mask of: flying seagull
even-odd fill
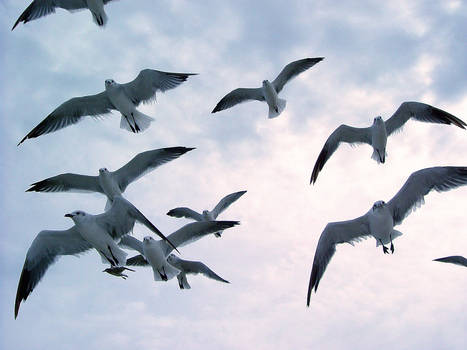
[[[137,251],[141,254],[127,260],[127,265],[132,266],[151,265],[153,269],[154,280],[158,281],[162,280],[167,281],[180,273],[180,270],[168,263],[167,259],[173,248],[164,241],[160,240],[156,241],[150,236],[145,236],[142,242],[132,236],[126,236],[121,239],[119,245],[133,249]],[[232,227],[240,223],[237,221],[206,221],[204,222],[196,222],[187,224],[167,237],[176,247],[180,247],[195,241],[209,234]]]
[[[21,22],[26,23],[32,20],[54,13],[56,8],[61,8],[71,12],[79,10],[88,9],[92,14],[94,22],[99,26],[104,26],[107,21],[107,16],[104,10],[104,5],[113,0],[34,0],[18,18],[11,30],[12,30]]]
[[[144,152],[138,154],[126,164],[117,170],[112,172],[105,168],[99,169],[99,176],[94,176],[82,175],[70,173],[61,174],[32,184],[27,191],[44,192],[79,191],[90,192],[99,192],[104,194],[108,197],[107,208],[108,208],[114,196],[121,196],[129,184],[161,165],[173,160],[195,148],[177,147],[171,147],[152,150]]]
[[[381,116],[375,117],[372,127],[362,128],[357,128],[342,124],[329,136],[315,163],[310,180],[310,184],[316,182],[319,173],[322,169],[327,161],[342,142],[353,144],[366,143],[373,147],[373,153],[371,158],[375,160],[379,163],[385,163],[387,137],[399,129],[410,119],[414,119],[423,122],[428,122],[442,124],[453,124],[463,129],[467,124],[458,118],[442,110],[427,104],[416,102],[403,102],[393,115],[388,120],[384,121]]]
[[[393,240],[403,234],[392,227],[402,223],[403,219],[424,202],[424,196],[434,189],[439,192],[447,191],[467,184],[467,167],[433,167],[423,169],[412,173],[403,186],[389,202],[377,201],[365,215],[352,220],[328,223],[319,239],[314,258],[309,284],[307,299],[307,305],[309,306],[311,293],[314,287],[315,292],[328,264],[336,250],[336,245],[342,243],[348,243],[352,244],[372,235],[376,241],[376,246],[382,245],[385,255],[389,250],[385,245],[391,243],[390,249],[394,252]]]
[[[44,134],[50,133],[79,122],[86,116],[90,116],[96,118],[111,112],[111,110],[118,110],[121,114],[120,128],[136,133],[148,128],[150,124],[154,119],[136,110],[136,108],[141,102],[148,103],[156,99],[156,93],[158,90],[164,92],[176,87],[185,81],[191,75],[197,75],[194,73],[173,73],[147,69],[141,71],[133,81],[125,84],[120,84],[111,79],[105,80],[105,91],[94,95],[73,98],[60,105],[22,139],[18,144],[19,145],[27,139],[35,138]]]
[[[461,256],[450,256],[448,257],[447,257],[435,259],[433,261],[456,264],[462,266],[466,266],[467,268],[467,260],[465,257]]]
[[[174,208],[166,214],[173,217],[183,217],[195,220],[199,222],[204,221],[213,221],[217,219],[218,215],[226,209],[234,202],[242,196],[242,195],[248,191],[240,191],[228,195],[221,199],[212,211],[204,210],[201,214],[189,208],[185,207]],[[221,237],[222,231],[217,232],[213,234],[217,237]]]
[[[278,95],[286,83],[287,83],[301,73],[305,71],[324,59],[324,57],[318,57],[314,58],[306,58],[292,62],[285,66],[281,72],[272,83],[267,80],[262,81],[262,87],[258,88],[238,88],[232,91],[222,98],[211,113],[215,113],[246,101],[251,100],[265,101],[268,104],[269,110],[268,118],[274,118],[279,116],[286,106],[286,100],[278,98]]]
[[[50,265],[54,263],[60,255],[78,255],[92,248],[96,249],[104,262],[108,262],[113,267],[125,265],[127,253],[119,247],[115,241],[131,232],[137,220],[142,224],[162,238],[164,243],[171,248],[176,248],[139,210],[123,197],[115,197],[109,210],[101,214],[96,215],[88,214],[80,210],[65,215],[73,220],[75,225],[68,230],[54,231],[47,230],[39,232],[28,250],[18,286],[15,304],[15,319],[17,316],[21,301],[26,299],[41,279]]]

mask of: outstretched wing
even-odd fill
[[[413,210],[424,202],[424,196],[428,194],[433,189],[439,192],[447,191],[458,187],[467,184],[467,167],[433,167],[419,170],[411,174],[403,186],[391,200],[386,204],[393,215],[394,225],[400,224],[407,215]]]
[[[167,90],[173,89],[188,79],[189,76],[197,74],[193,73],[172,73],[149,69],[143,69],[133,81],[125,84],[121,84],[126,94],[135,105],[138,105],[142,102],[149,102],[155,98],[155,95],[158,90],[164,92]]]
[[[211,113],[215,113],[225,109],[227,109],[237,104],[251,100],[265,101],[264,96],[262,92],[262,88],[237,88],[226,95],[220,100]]]
[[[172,147],[168,148],[165,148],[147,151],[138,154],[124,166],[114,172],[114,174],[121,190],[123,193],[128,185],[159,166],[177,158],[186,153],[194,149],[195,148],[177,147]]]
[[[183,217],[196,220],[197,221],[203,221],[204,219],[202,215],[191,209],[186,207],[180,207],[172,209],[166,214],[173,217],[179,217],[177,218]]]
[[[280,73],[272,83],[275,88],[278,94],[283,88],[285,84],[294,78],[301,73],[305,71],[324,59],[324,57],[317,57],[315,58],[307,58],[295,61],[288,64],[283,69]]]
[[[62,8],[68,10],[77,10],[87,8],[86,1],[82,0],[34,0],[26,9],[20,16],[15,23],[11,30],[15,29],[16,26],[21,22],[26,23],[32,20],[54,13],[57,7]]]
[[[139,240],[131,236],[127,235],[122,237],[118,245],[135,250],[144,255],[143,246],[142,242]]]
[[[111,110],[115,108],[108,98],[105,91],[104,92],[94,95],[73,98],[65,102],[57,108],[24,137],[18,144],[19,145],[27,139],[35,138],[44,134],[50,133],[77,123],[85,116],[97,117],[111,112]]]
[[[391,134],[403,126],[408,120],[412,118],[419,121],[442,124],[453,124],[463,129],[467,126],[465,122],[447,112],[427,104],[416,102],[403,102],[392,116],[385,122],[386,126],[387,134]]]
[[[49,266],[55,262],[60,255],[76,255],[84,252],[92,248],[91,244],[84,240],[74,227],[63,231],[41,231],[36,237],[28,250],[18,285],[15,303],[15,318],[17,317],[20,305],[22,301],[27,299],[29,295],[34,289],[41,279],[47,270]]]
[[[314,166],[310,180],[310,184],[316,182],[319,173],[322,169],[327,161],[339,146],[341,142],[344,142],[352,144],[365,143],[371,145],[371,128],[358,128],[352,127],[342,124],[329,136],[323,148],[320,153]]]
[[[461,256],[450,256],[442,258],[434,259],[434,261],[438,261],[440,262],[456,264],[462,266],[466,266],[467,268],[467,260],[465,257]]]
[[[247,192],[248,191],[240,191],[228,195],[221,199],[217,205],[215,207],[212,212],[212,213],[215,219],[216,217],[226,209],[234,202]]]
[[[105,193],[99,184],[97,176],[91,176],[68,173],[65,174],[62,174],[31,184],[29,189],[27,189],[27,192],[35,191],[36,192],[52,192],[75,191],[96,192]]]
[[[149,262],[145,259],[143,255],[138,255],[127,259],[126,264],[128,266],[150,266]]]
[[[348,243],[352,244],[370,235],[370,233],[367,215],[365,215],[355,219],[346,221],[329,223],[326,226],[319,239],[314,258],[309,284],[307,296],[307,305],[309,307],[311,294],[313,287],[316,292],[320,281],[330,261],[336,250],[336,245],[342,243]]]
[[[217,275],[217,274],[208,267],[203,263],[198,261],[191,261],[180,259],[181,260],[181,264],[180,265],[185,273],[188,274],[197,274],[199,273],[209,278],[222,282],[227,283],[231,283],[226,280]]]
[[[202,237],[214,232],[221,231],[239,224],[239,221],[205,221],[201,222],[193,222],[186,225],[171,234],[167,237],[176,247],[180,247],[192,242],[196,241]],[[165,244],[164,249],[165,256],[168,256],[171,251],[173,247]]]

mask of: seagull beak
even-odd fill
[[[66,217],[73,218],[73,214],[65,214],[64,217]]]

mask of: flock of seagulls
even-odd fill
[[[211,210],[204,210],[200,213],[187,207],[178,207],[168,211],[168,216],[195,220],[166,236],[139,210],[123,196],[128,185],[159,166],[176,159],[195,148],[171,147],[146,151],[138,154],[118,170],[99,169],[98,175],[61,174],[33,183],[27,192],[55,192],[78,191],[103,193],[107,199],[104,212],[96,215],[79,210],[64,215],[75,223],[70,229],[60,231],[44,230],[38,233],[28,250],[18,284],[14,312],[15,319],[20,307],[44,276],[49,266],[63,255],[78,255],[94,248],[101,257],[103,263],[111,265],[102,271],[124,279],[139,266],[149,266],[153,269],[154,281],[167,281],[176,277],[180,289],[191,289],[186,275],[198,274],[223,283],[230,283],[199,261],[184,260],[177,255],[179,248],[211,234],[220,237],[224,231],[238,225],[238,221],[217,221],[218,216],[247,191],[239,191],[227,195]],[[423,202],[425,196],[433,190],[444,192],[467,184],[467,167],[446,166],[422,169],[411,174],[403,186],[390,201],[376,201],[366,214],[348,221],[328,223],[319,239],[313,261],[307,297],[309,307],[312,290],[316,291],[326,269],[336,250],[336,244],[353,243],[370,236],[376,239],[376,246],[382,246],[383,254],[394,253],[394,240],[403,234],[393,228]],[[111,79],[105,80],[105,90],[97,94],[72,98],[59,106],[25,136],[19,143],[77,123],[86,116],[98,117],[116,110],[121,113],[120,127],[134,133],[145,131],[154,119],[136,110],[140,104],[155,101],[157,91],[163,92],[177,87],[196,73],[173,73],[144,68],[130,83],[120,84]],[[379,163],[385,163],[387,138],[402,127],[409,119],[440,124],[452,124],[463,129],[467,126],[465,122],[445,111],[420,102],[404,102],[386,122],[379,116],[375,118],[372,126],[361,129],[342,124],[329,136],[313,168],[310,184],[315,184],[319,173],[341,143],[367,143],[373,147],[372,158]],[[286,107],[286,101],[278,96],[286,83],[324,59],[323,57],[301,59],[287,64],[273,81],[264,80],[260,88],[237,88],[223,97],[211,112],[216,113],[246,101],[255,100],[268,103],[268,118],[277,118]],[[71,11],[88,9],[97,25],[104,26],[108,19],[103,7],[111,0],[34,0],[20,16],[13,26],[12,30],[21,22],[25,23],[55,12],[56,7]],[[141,241],[131,235],[136,222],[140,223],[161,239],[148,235]],[[460,256],[451,256],[434,260],[467,266],[467,259]],[[126,249],[140,253],[129,258]]]

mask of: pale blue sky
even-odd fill
[[[307,309],[306,290],[317,241],[327,222],[350,219],[365,213],[377,199],[389,200],[413,171],[435,165],[466,165],[466,131],[454,127],[408,122],[403,132],[389,138],[387,164],[377,165],[368,146],[341,147],[327,163],[314,187],[308,185],[312,167],[328,135],[341,123],[367,127],[378,114],[387,119],[404,100],[430,103],[467,121],[467,6],[461,1],[337,1],[250,1],[120,0],[106,6],[109,22],[103,31],[92,22],[89,11],[71,14],[63,10],[10,30],[16,19],[28,5],[30,0],[5,0],[0,3],[1,97],[1,220],[3,228],[0,250],[0,348],[60,349],[64,347],[95,349],[157,348],[220,349],[348,348],[365,349],[465,349],[467,321],[466,268],[432,262],[434,258],[455,254],[467,256],[467,230],[459,223],[465,220],[467,187],[426,197],[426,204],[396,228],[405,234],[395,241],[395,255],[384,256],[372,238],[354,246],[340,245]],[[213,207],[222,196],[241,189],[249,191],[220,218],[241,221],[241,226],[226,231],[221,240],[210,236],[180,250],[184,259],[201,260],[232,284],[223,284],[197,276],[190,277],[191,291],[179,291],[176,280],[156,284],[149,269],[139,269],[125,281],[100,272],[105,268],[95,250],[81,257],[62,257],[49,270],[20,310],[17,321],[13,316],[14,297],[27,249],[38,232],[44,229],[67,229],[73,223],[62,215],[78,208],[94,214],[102,212],[106,199],[96,194],[49,194],[24,192],[32,182],[65,172],[96,174],[100,167],[117,168],[141,151],[170,146],[198,147],[193,151],[147,175],[129,187],[125,195],[167,235],[187,221],[164,215],[172,207],[187,206],[200,210]],[[143,134],[133,135],[119,128],[120,117],[116,112],[101,121],[89,120],[17,146],[18,141],[57,106],[71,97],[103,92],[105,79],[112,78],[122,83],[133,79],[143,68],[200,73],[176,89],[159,95],[155,104],[141,106],[141,111],[157,119]],[[238,87],[258,87],[263,79],[273,79],[287,63],[301,58],[319,56],[326,58],[286,86],[281,96],[287,100],[286,110],[275,120],[267,120],[267,105],[257,102],[245,103],[211,116],[210,112],[223,95]],[[133,232],[139,239],[148,233],[140,225]]]

